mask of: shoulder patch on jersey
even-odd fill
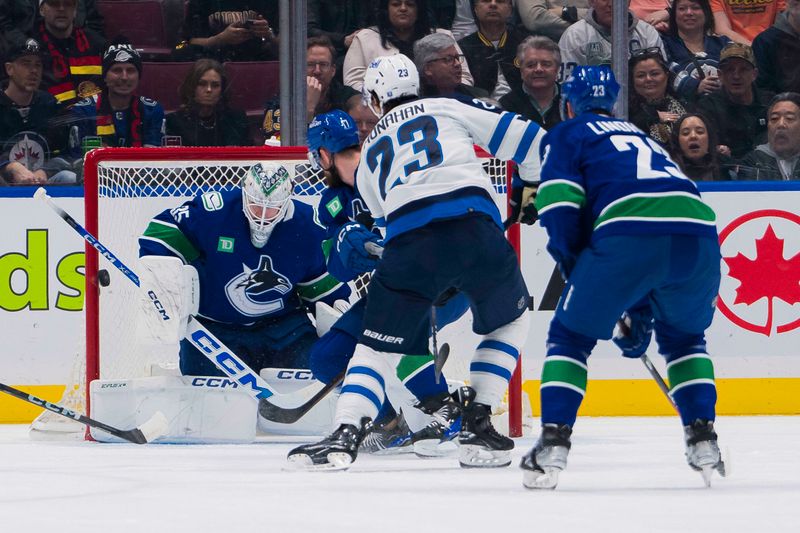
[[[224,202],[222,195],[217,191],[213,191],[204,193],[201,197],[203,205],[206,211],[213,212],[222,209]]]
[[[140,101],[144,104],[150,106],[154,106],[158,104],[159,103],[155,100],[148,98],[149,97],[140,96]]]
[[[326,209],[334,219],[342,210],[343,206],[339,197],[336,196],[326,203]]]

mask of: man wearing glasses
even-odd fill
[[[612,54],[611,28],[613,21],[613,13],[612,0],[589,0],[590,10],[585,17],[566,29],[559,42],[563,65],[564,66],[560,80],[568,79],[573,68],[577,65],[594,65],[611,64]],[[653,26],[639,19],[629,10],[628,21],[629,51],[658,47],[661,51],[662,56],[666,58],[663,44],[659,35]]]
[[[485,98],[489,96],[488,92],[478,87],[469,86],[462,83],[462,74],[465,62],[464,56],[460,54],[453,36],[441,33],[433,33],[417,41],[414,46],[414,61],[420,74],[421,92],[423,96],[450,95],[460,94],[473,98]]]
[[[360,98],[360,93],[334,79],[336,72],[336,54],[334,46],[327,36],[310,37],[307,42],[307,103],[306,108],[307,122],[311,122],[314,116],[328,112],[334,109],[345,110],[350,99],[356,100]]]

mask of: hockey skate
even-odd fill
[[[726,476],[725,464],[722,459],[717,442],[717,435],[714,429],[713,422],[703,419],[697,419],[691,425],[683,427],[686,441],[686,458],[689,465],[693,470],[700,472],[707,487],[711,487],[711,479],[715,469],[722,477]]]
[[[538,440],[533,449],[523,457],[520,466],[523,470],[523,485],[530,489],[556,489],[560,472],[566,467],[568,454],[571,447],[570,437],[572,432],[571,427],[567,425],[545,424]]]
[[[365,436],[371,429],[372,423],[370,419],[365,417],[361,421],[360,427],[349,424],[342,424],[331,435],[319,442],[300,446],[290,451],[287,457],[288,462],[298,469],[313,471],[331,471],[347,469],[356,459],[359,447]]]
[[[458,440],[459,444],[459,461],[461,466],[466,468],[475,467],[505,467],[511,463],[511,451],[514,447],[514,441],[498,433],[491,423],[491,411],[488,405],[473,402],[476,395],[475,390],[467,386],[462,386],[456,393],[462,407],[462,425]]]
[[[401,410],[401,412],[383,424],[373,424],[370,432],[366,434],[360,446],[360,451],[366,453],[381,455],[408,453],[413,451],[411,439],[412,433],[407,424]]]
[[[448,455],[457,450],[457,445],[454,441],[461,429],[461,407],[453,401],[449,394],[446,392],[418,404],[414,406],[432,417],[431,422],[420,430],[412,434],[411,439],[415,454],[420,457],[440,457]]]

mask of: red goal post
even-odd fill
[[[324,181],[320,172],[313,171],[308,163],[306,147],[206,147],[108,148],[93,150],[87,154],[84,167],[85,185],[85,228],[134,271],[138,254],[137,238],[144,230],[150,218],[165,208],[174,207],[186,200],[208,190],[227,190],[237,187],[248,167],[257,161],[272,160],[283,162],[295,180],[295,195],[310,202],[316,201],[324,188]],[[86,347],[85,378],[68,387],[83,404],[83,411],[90,415],[88,384],[95,379],[118,379],[151,375],[154,367],[174,365],[177,359],[177,348],[161,353],[161,347],[142,345],[135,331],[137,301],[134,295],[135,286],[110,265],[100,264],[97,251],[86,244]],[[476,148],[485,170],[492,180],[501,212],[506,211],[511,178],[510,165]],[[521,356],[509,388],[509,435],[522,435]],[[519,255],[519,226],[514,224],[506,234]],[[98,269],[107,270],[111,279],[108,287],[98,286]]]

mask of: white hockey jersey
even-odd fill
[[[385,226],[387,241],[399,234],[425,225],[432,221],[456,217],[475,212],[486,213],[502,226],[500,214],[492,197],[492,185],[474,151],[474,143],[501,159],[515,161],[519,166],[520,177],[527,182],[539,181],[540,168],[539,147],[545,132],[540,126],[513,113],[503,111],[480,100],[462,101],[451,98],[426,98],[408,102],[393,109],[381,118],[362,147],[361,159],[356,176],[356,187],[379,226]]]

